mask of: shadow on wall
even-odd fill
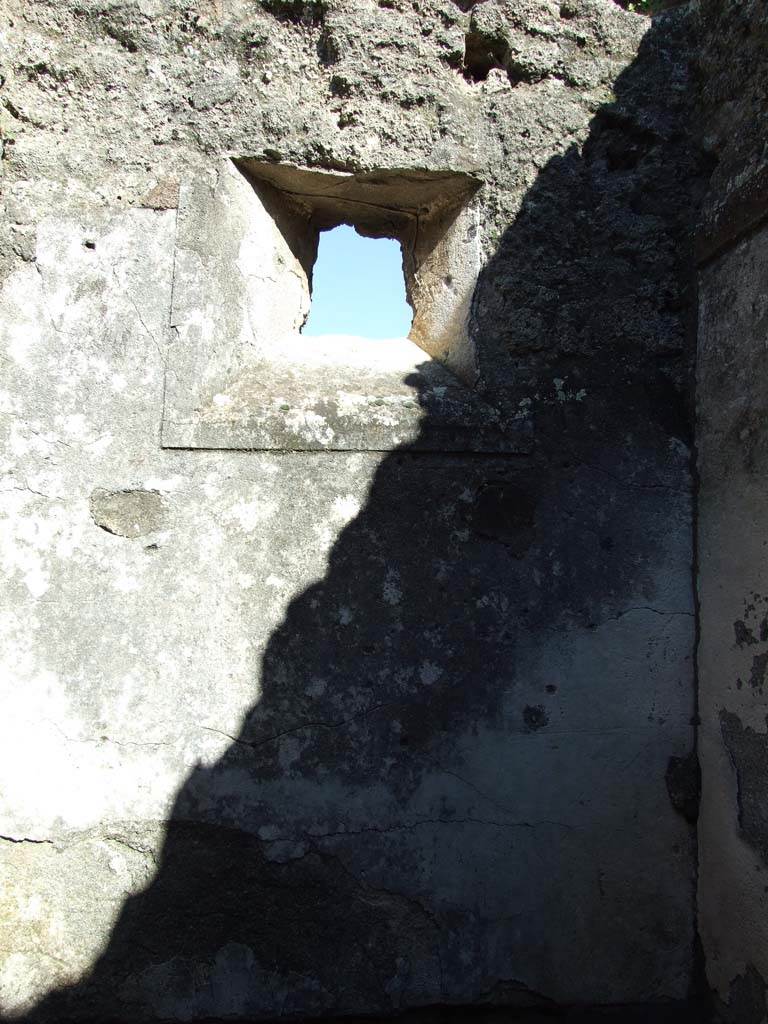
[[[688,142],[685,83],[675,56],[688,46],[684,16],[669,15],[648,32],[636,63],[616,81],[616,103],[597,112],[586,144],[552,160],[541,172],[478,285],[472,311],[485,395],[516,415],[523,400],[535,412],[536,448],[526,458],[391,452],[379,464],[366,505],[335,542],[325,578],[293,600],[262,658],[261,696],[226,753],[211,767],[196,767],[177,795],[155,879],[146,890],[127,899],[104,954],[79,984],[46,997],[31,1015],[33,1019],[126,1021],[392,1012],[410,1006],[474,1002],[552,1008],[565,991],[584,1002],[661,1001],[691,966],[693,835],[685,824],[677,860],[658,846],[632,845],[671,814],[662,776],[628,786],[599,742],[586,733],[576,746],[536,745],[553,722],[568,730],[559,678],[533,698],[517,654],[522,644],[597,624],[654,591],[658,544],[668,518],[688,514],[686,462],[670,467],[670,445],[689,441],[690,283],[687,239],[698,168]],[[476,785],[468,766],[507,756],[493,793]],[[619,867],[615,883],[594,878],[593,861],[606,843]],[[571,794],[593,783],[608,786],[580,808]],[[679,1008],[655,1007],[653,1020],[682,1019]],[[598,739],[602,722],[600,705],[592,709]]]

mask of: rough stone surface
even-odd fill
[[[701,0],[702,43],[697,61],[703,112],[703,146],[712,167],[710,183],[702,215],[702,227],[711,226],[734,190],[765,169],[768,158],[765,149],[766,130],[768,119],[768,82],[765,75],[765,53],[768,40],[768,22],[764,4],[757,0]]]
[[[667,767],[693,750],[691,392],[693,300],[689,229],[705,162],[690,138],[692,14],[684,7],[650,22],[606,0],[379,0],[38,0],[1,11],[3,203],[1,315],[3,470],[0,769],[0,1006],[8,1018],[144,1021],[388,1013],[436,1004],[600,1008],[642,1004],[636,1019],[670,1020],[692,978],[695,857],[694,831],[669,798]],[[475,370],[457,385],[515,444],[428,444],[448,402],[415,407],[404,434],[372,405],[380,444],[362,429],[357,451],[299,451],[289,402],[276,402],[270,452],[245,444],[162,446],[164,400],[189,388],[193,408],[238,380],[257,331],[296,331],[308,300],[306,270],[282,227],[265,222],[261,246],[213,249],[185,220],[185,195],[217,187],[225,162],[281,163],[320,172],[465,174],[480,184],[472,198],[473,292],[460,308]],[[194,365],[195,344],[214,337],[215,360]],[[332,413],[318,400],[308,410],[326,426]],[[438,276],[423,289],[439,309]]]

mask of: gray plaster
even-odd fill
[[[702,799],[699,826],[698,920],[708,983],[714,991],[717,1019],[747,1024],[768,1021],[764,979],[768,970],[768,916],[763,797],[766,788],[765,739],[767,649],[765,541],[766,408],[765,351],[768,334],[768,248],[765,150],[766,86],[765,45],[768,35],[768,12],[759,1],[729,6],[706,0],[700,6],[701,132],[712,170],[702,209],[696,249],[705,262],[700,271],[697,400],[700,487],[698,524],[700,632],[698,657]]]
[[[689,283],[684,244],[700,171],[688,142],[690,19],[684,10],[652,23],[605,0],[411,4],[139,1],[35,3],[3,17],[4,284],[1,299],[3,465],[0,770],[0,1003],[7,1018],[148,1021],[393,1013],[436,1004],[604,1008],[637,1003],[658,1020],[687,997],[693,969],[694,833],[667,793],[668,759],[687,757],[694,743]],[[274,370],[307,311],[307,260],[259,209],[234,160],[270,161],[329,174],[450,173],[482,182],[433,270],[473,243],[463,292],[441,306],[436,273],[423,280],[428,312],[454,311],[472,360],[452,360],[425,336],[390,348],[373,370],[356,345],[320,370],[304,353],[299,370]],[[504,39],[498,67],[473,78],[465,47],[472,32]],[[311,416],[321,416],[343,443],[307,440]],[[342,413],[339,394],[358,396]]]
[[[763,515],[766,450],[764,431],[765,390],[762,357],[766,334],[764,311],[768,237],[764,230],[736,244],[702,272],[699,370],[700,474],[700,567],[701,633],[699,668],[702,725],[700,743],[703,777],[699,886],[700,924],[708,960],[708,977],[724,1005],[729,1004],[731,984],[751,966],[760,973],[767,970],[759,952],[765,948],[765,913],[766,905],[762,795],[765,788],[763,746],[765,729],[766,599]]]

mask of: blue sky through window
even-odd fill
[[[334,229],[320,233],[318,257],[313,270],[313,285],[310,315],[302,333],[307,336],[334,334],[356,335],[371,338],[394,338],[406,336],[411,326],[412,312],[406,301],[400,243],[390,239],[373,239],[361,237],[351,226],[342,225]]]

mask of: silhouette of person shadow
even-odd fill
[[[123,1021],[373,1014],[438,1003],[539,1001],[507,978],[537,976],[545,986],[552,942],[536,909],[571,884],[569,824],[530,818],[528,808],[558,786],[547,761],[508,752],[510,735],[534,734],[548,723],[547,697],[530,704],[518,694],[518,637],[552,630],[565,620],[590,629],[601,608],[620,608],[645,580],[658,545],[647,509],[664,510],[671,490],[621,491],[628,433],[644,466],[668,465],[668,439],[688,437],[684,239],[692,206],[692,153],[680,144],[679,121],[687,114],[680,88],[671,114],[648,89],[662,90],[675,72],[674,49],[685,43],[685,30],[661,45],[662,28],[649,31],[636,62],[615,84],[617,102],[597,112],[586,144],[554,158],[543,168],[478,284],[473,307],[483,387],[508,421],[554,378],[591,397],[565,405],[556,386],[536,412],[536,448],[530,456],[421,450],[436,428],[420,373],[412,381],[423,407],[420,439],[380,458],[364,506],[335,541],[324,577],[292,601],[264,651],[258,699],[217,763],[195,768],[177,795],[152,883],[127,899],[103,954],[84,980],[41,1001],[32,1019]],[[627,972],[645,976],[681,945],[674,934],[670,948],[626,950]],[[493,791],[478,785],[467,764],[502,761]],[[645,240],[628,256],[634,229],[641,221],[661,245],[649,263]],[[588,454],[602,463],[586,488],[573,467]],[[564,775],[584,768],[583,753],[577,763],[560,754]]]
[[[422,857],[420,830],[439,829],[463,816],[428,792],[457,736],[498,713],[509,640],[501,608],[477,612],[478,597],[493,588],[509,591],[509,567],[489,541],[471,541],[472,496],[492,478],[496,487],[507,471],[505,458],[399,450],[381,457],[364,507],[334,543],[324,578],[293,600],[264,652],[259,696],[229,748],[213,766],[195,768],[176,797],[155,877],[147,889],[127,899],[104,954],[81,984],[51,995],[34,1016],[140,1020],[146,1016],[203,1016],[325,1013],[338,1007],[363,1013],[390,1011],[394,1002],[434,1002],[442,991],[440,946],[434,914],[416,896],[392,891],[375,879],[409,870],[399,859]],[[429,441],[431,403],[438,402],[427,364],[406,381],[416,389],[424,415],[414,449]],[[343,851],[350,843],[358,850],[351,859]]]

